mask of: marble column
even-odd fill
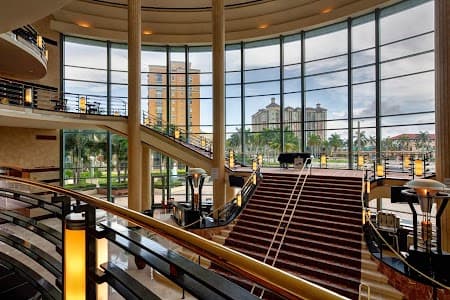
[[[140,80],[141,54],[141,0],[129,0],[128,3],[128,208],[138,211],[142,210],[141,204],[142,186],[142,151],[140,131],[140,120],[141,110],[140,106],[141,84]]]
[[[442,182],[450,180],[450,101],[450,41],[450,4],[448,0],[435,0],[435,87],[436,99],[435,112],[436,118],[436,179]],[[450,252],[450,207],[447,207],[442,216],[441,232],[442,240],[442,250]]]
[[[146,145],[143,145],[142,148],[142,206],[142,210],[152,209],[151,208],[151,170],[152,166],[151,159],[151,152],[150,148]]]
[[[214,171],[210,173],[214,176],[213,180],[214,209],[221,207],[225,204],[226,199],[225,186],[225,171],[224,167],[225,163],[225,106],[224,89],[225,43],[225,27],[224,4],[224,0],[214,0],[212,3],[212,21],[213,25],[212,44],[213,72],[213,165]]]

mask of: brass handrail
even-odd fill
[[[107,201],[56,186],[21,178],[0,175],[0,179],[23,183],[27,185],[35,186],[43,188],[59,193],[67,195],[84,202],[94,207],[101,209],[125,219],[145,229],[153,231],[167,238],[196,253],[209,259],[223,268],[228,269],[253,281],[288,299],[348,299],[340,295],[303,279],[263,263],[233,250],[189,232],[147,216],[139,212],[123,207],[117,205]]]

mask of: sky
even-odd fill
[[[396,6],[381,10],[380,24],[381,100],[382,127],[382,137],[393,136],[403,133],[434,132],[434,42],[434,3],[430,1],[404,10],[398,10]],[[305,91],[307,107],[315,107],[317,103],[328,110],[328,137],[335,132],[347,136],[348,110],[347,31],[345,22],[306,32],[305,51]],[[355,20],[352,29],[352,69],[353,118],[359,118],[361,129],[374,134],[375,100],[375,35],[373,14]],[[244,54],[245,124],[250,129],[251,115],[268,105],[273,97],[280,105],[280,50],[279,39],[245,44]],[[65,44],[65,91],[76,94],[98,95],[92,98],[99,102],[104,101],[106,93],[106,43],[93,41],[91,45],[79,44],[80,40],[68,38]],[[284,106],[301,107],[301,44],[296,35],[288,38],[283,48],[284,64]],[[208,47],[191,47],[189,53],[189,62],[192,69],[199,69],[201,73],[201,108],[201,123],[203,131],[212,132],[212,116],[212,56]],[[233,130],[241,124],[240,90],[240,73],[241,59],[239,50],[231,50],[226,52],[226,121],[228,130]],[[127,46],[114,44],[112,51],[112,82],[112,94],[118,109],[125,109],[127,92]],[[149,65],[166,65],[165,46],[160,48],[147,46],[142,53],[142,71],[147,73]],[[172,61],[185,61],[184,49],[173,47],[169,55]],[[142,87],[142,110],[146,112],[148,87]],[[396,114],[414,114],[403,116],[389,117]],[[146,73],[142,77],[142,83],[146,84]],[[424,124],[415,126],[405,126],[413,123]],[[72,81],[68,79],[82,80],[91,82]],[[407,4],[423,1],[408,1]]]

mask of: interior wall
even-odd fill
[[[0,166],[15,166],[23,168],[46,167],[59,166],[59,134],[57,130],[22,128],[4,127],[0,127]]]

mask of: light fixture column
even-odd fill
[[[445,182],[450,178],[450,152],[447,150],[450,149],[450,118],[448,118],[450,111],[450,46],[448,42],[450,38],[450,4],[448,0],[435,0],[435,91],[436,141],[436,178],[438,181]],[[450,210],[447,209],[442,215],[441,231],[442,237],[442,249],[445,251],[450,251]]]
[[[214,0],[212,3],[212,20],[213,24],[212,47],[213,69],[213,150],[213,170],[211,173],[213,175],[213,186],[214,202],[213,206],[214,210],[224,206],[226,201],[225,186],[225,125],[224,73],[225,55],[225,27],[224,4],[224,0]]]
[[[151,203],[150,198],[151,198],[150,194],[151,188],[151,175],[150,177],[151,171],[151,152],[150,148],[146,145],[143,145],[142,148],[142,210],[146,210],[151,209]]]
[[[140,106],[141,84],[140,72],[141,64],[141,0],[129,0],[128,3],[128,208],[141,212],[142,178],[142,151],[140,131],[140,127],[141,105]]]

